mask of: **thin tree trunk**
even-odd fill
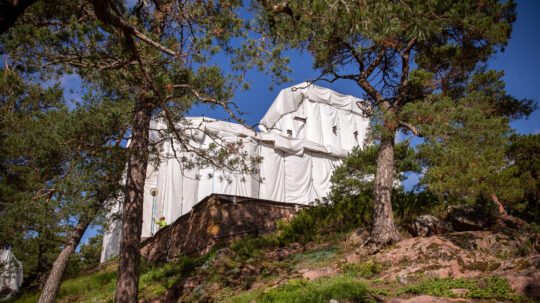
[[[70,256],[76,248],[89,225],[91,221],[90,217],[83,216],[79,221],[75,227],[67,243],[61,251],[54,263],[51,271],[47,279],[39,299],[38,303],[55,302],[58,292],[60,288],[65,269],[67,267],[68,261]]]
[[[118,276],[115,295],[115,302],[119,303],[122,302],[130,303],[137,302],[138,296],[139,271],[140,255],[139,246],[141,237],[144,187],[149,150],[148,151],[149,139],[149,124],[152,112],[151,103],[147,104],[145,98],[138,98],[135,107],[135,111],[132,124],[132,132],[128,164],[125,200],[123,205],[122,224],[122,234],[120,246],[118,269]]]
[[[394,136],[386,136],[381,139],[377,161],[377,169],[375,177],[372,221],[371,242],[380,248],[400,240],[400,236],[395,227],[391,202],[391,194],[393,183],[394,157]]]
[[[498,215],[507,215],[507,213],[504,207],[500,201],[495,193],[492,193],[491,196],[493,202],[494,202]]]

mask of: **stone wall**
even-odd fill
[[[200,201],[190,212],[179,218],[172,224],[160,230],[152,237],[145,240],[141,243],[141,253],[144,258],[154,261],[166,261],[181,255],[198,255],[206,253],[213,247],[220,243],[234,241],[248,234],[259,234],[274,230],[278,220],[290,220],[304,206],[292,203],[286,203],[250,198],[219,194],[213,194]]]

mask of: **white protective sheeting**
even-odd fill
[[[102,244],[103,249],[102,250],[100,258],[100,262],[104,262],[114,257],[118,254],[120,247],[121,228],[122,222],[114,218],[120,214],[120,204],[117,203],[113,205],[111,210],[108,215],[106,219],[108,224],[104,232]],[[143,224],[144,227],[144,221]]]
[[[263,143],[260,147],[260,155],[263,159],[259,169],[261,178],[260,193],[258,198],[277,201],[285,201],[284,190],[284,186],[285,182],[284,177],[284,172],[285,168],[284,161],[284,153],[273,149],[273,146],[267,143]]]
[[[243,146],[239,151],[253,158],[262,157],[262,162],[258,164],[259,173],[255,175],[242,174],[219,167],[197,166],[187,169],[180,159],[195,157],[193,153],[187,151],[173,139],[169,138],[164,130],[166,126],[163,122],[153,120],[151,125],[150,140],[159,144],[161,161],[149,161],[146,180],[144,196],[142,238],[150,237],[159,229],[152,219],[163,216],[168,224],[190,211],[194,205],[212,193],[244,196],[286,202],[306,204],[326,196],[330,189],[330,178],[334,169],[353,147],[362,144],[369,121],[361,116],[362,99],[339,94],[331,90],[304,83],[282,90],[262,120],[260,126],[262,132],[258,133],[239,124],[199,117],[187,118],[181,128],[185,136],[189,137],[191,146],[209,147],[213,142],[234,147],[241,141]],[[104,236],[104,251],[102,261],[110,258],[119,247],[120,229],[116,228]],[[155,197],[151,195],[151,189],[158,189]]]
[[[274,149],[277,150],[284,152],[284,153],[298,156],[302,156],[304,148],[303,140],[298,138],[293,138],[281,136],[277,135],[279,136],[275,136],[274,141]]]
[[[310,201],[314,201],[316,199],[320,200],[324,197],[329,193],[331,184],[330,179],[334,170],[341,162],[340,158],[338,158],[328,155],[317,153],[311,153],[312,165],[312,191],[310,197]]]
[[[362,146],[369,120],[363,116],[365,105],[364,101],[353,96],[340,94],[332,90],[307,83],[302,83],[292,87],[282,90],[260,122],[260,128],[262,132],[269,132],[303,139],[323,145],[333,154],[342,157],[356,145]]]
[[[159,209],[157,203],[157,199],[151,193],[152,190],[156,190],[159,194],[159,170],[152,165],[148,165],[147,170],[147,176],[145,182],[144,194],[143,213],[143,218],[152,218],[156,217],[156,210]],[[153,220],[144,220],[142,227],[142,237],[147,237],[152,234],[152,230],[156,228],[153,224]]]
[[[286,155],[283,157],[284,167],[284,198],[282,201],[304,204],[309,204],[309,192],[311,188],[313,175],[312,174],[312,167],[311,162],[312,158],[307,153],[300,156],[294,155]]]
[[[0,275],[0,300],[7,300],[18,292],[22,284],[23,280],[23,266],[21,262],[17,259],[10,249],[0,249],[0,266],[1,270]]]

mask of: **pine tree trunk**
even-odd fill
[[[58,292],[60,288],[64,272],[70,256],[76,248],[90,223],[91,219],[83,216],[79,221],[75,227],[67,243],[61,251],[54,263],[51,271],[47,279],[39,299],[38,303],[55,302]]]
[[[492,193],[491,196],[493,202],[494,202],[496,210],[498,215],[507,215],[507,213],[504,207],[500,201],[495,193]]]
[[[132,124],[132,130],[127,175],[125,200],[123,205],[122,224],[122,235],[120,245],[118,268],[118,275],[115,294],[115,302],[119,303],[123,302],[130,303],[137,302],[138,298],[139,269],[140,257],[139,245],[141,237],[144,187],[149,150],[148,151],[149,139],[149,124],[152,112],[151,103],[147,104],[145,98],[138,98],[135,107],[135,111]]]
[[[371,242],[380,248],[400,240],[400,236],[395,227],[391,202],[391,194],[393,183],[394,157],[394,136],[387,136],[382,138],[379,149],[377,161],[377,168],[375,177],[372,221]]]

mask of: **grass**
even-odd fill
[[[522,302],[527,300],[526,298],[513,294],[513,290],[505,279],[494,276],[480,279],[470,279],[460,278],[456,279],[448,278],[432,278],[422,281],[416,285],[404,287],[399,293],[403,293],[424,294],[443,297],[461,297],[483,299],[502,299]],[[453,289],[465,289],[468,291],[459,295],[451,291]]]
[[[139,282],[140,298],[154,300],[161,298],[166,291],[190,275],[198,273],[204,280],[196,287],[183,294],[181,300],[192,302],[208,300],[237,303],[257,302],[261,303],[274,302],[284,303],[291,302],[329,302],[332,298],[342,302],[373,302],[373,297],[388,299],[405,294],[424,294],[443,297],[458,297],[488,300],[510,300],[516,302],[530,302],[526,298],[515,295],[507,281],[498,277],[476,279],[428,278],[420,274],[408,275],[409,285],[403,286],[397,282],[377,279],[377,275],[385,269],[385,265],[365,257],[363,262],[349,264],[342,261],[341,257],[349,252],[347,247],[340,244],[346,237],[344,233],[334,232],[323,235],[317,235],[312,243],[325,242],[316,249],[293,254],[278,262],[264,255],[269,249],[287,244],[278,238],[279,233],[256,237],[249,236],[228,246],[233,252],[216,259],[216,249],[201,258],[180,257],[174,262],[164,264],[142,262]],[[64,281],[58,297],[58,301],[71,302],[112,302],[117,273],[115,265],[104,268],[99,272]],[[340,269],[340,274],[333,277],[323,277],[310,281],[303,279],[288,280],[300,276],[294,269],[320,267],[336,262]],[[37,302],[40,293],[25,294],[8,302]],[[279,281],[285,284],[272,288],[265,287],[270,283],[275,285]],[[477,264],[472,264],[480,269],[485,267],[484,262]],[[466,289],[461,293],[454,293],[452,289]],[[437,251],[438,246],[432,245],[428,247]],[[258,270],[247,271],[248,265]],[[528,262],[523,262],[520,266],[528,266]]]
[[[370,288],[369,292],[373,295],[384,296],[390,296],[391,294],[389,290],[381,288]]]
[[[343,268],[343,272],[350,274],[363,278],[370,279],[380,273],[383,269],[382,265],[372,260],[368,260],[367,262],[361,263],[353,263],[345,264]]]
[[[65,299],[71,297],[77,297],[77,301],[98,301],[113,296],[116,283],[117,271],[111,271],[109,272],[103,272],[64,281],[60,289],[58,296],[58,300]]]
[[[141,267],[139,282],[139,289],[141,297],[150,296],[156,296],[162,294],[179,280],[185,277],[195,270],[197,264],[202,262],[204,258],[195,258],[181,257],[177,261],[165,264],[143,263]],[[57,300],[62,300],[82,302],[99,302],[112,300],[116,284],[117,273],[116,268],[110,268],[105,271],[63,281],[58,295]],[[33,293],[31,294],[25,294],[6,302],[23,303],[37,302],[40,293]]]
[[[82,302],[89,302],[106,301],[107,298],[112,298],[115,289],[117,272],[115,270],[104,272],[94,273],[94,274],[66,280],[62,284],[58,295],[57,300],[62,300]],[[24,294],[5,302],[28,303],[35,302],[39,299],[40,293],[34,293]]]
[[[291,263],[295,265],[296,268],[302,267],[323,266],[330,262],[337,254],[341,248],[338,246],[330,245],[325,247],[307,252],[297,254],[292,257]]]
[[[197,258],[183,256],[179,257],[176,261],[169,263],[162,264],[158,263],[148,263],[143,265],[139,280],[139,290],[141,298],[149,298],[158,296],[163,294],[174,285],[194,272],[196,268],[204,265],[208,258],[214,255],[213,252],[205,256]]]
[[[33,303],[38,301],[40,293],[29,293],[31,294],[26,293],[24,294],[23,294],[20,296],[21,297],[17,296],[2,302],[6,303],[10,303],[14,302],[21,303]]]
[[[245,303],[254,301],[258,303],[269,303],[273,302],[286,303],[326,303],[333,298],[341,302],[345,302],[349,301],[356,302],[367,302],[367,286],[365,282],[359,281],[352,277],[347,275],[332,277],[324,277],[309,281],[304,279],[290,280],[285,284],[275,288],[272,288],[263,292],[259,291],[251,293],[245,293],[231,298],[229,302],[240,303]]]
[[[143,269],[139,281],[140,288],[147,284],[164,281],[168,284],[167,287],[171,287],[175,279],[170,279],[174,277],[179,277],[186,276],[190,273],[194,271],[197,263],[200,263],[200,260],[196,258],[181,257],[174,262],[162,264],[148,263]]]

